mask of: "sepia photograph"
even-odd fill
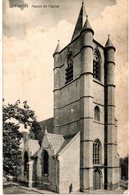
[[[3,10],[3,18],[2,73],[3,88],[2,101],[2,119],[3,128],[2,132],[3,158],[3,173],[2,177],[3,183],[3,194],[128,194],[128,0],[11,0],[6,0],[2,2]]]

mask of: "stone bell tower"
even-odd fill
[[[80,148],[80,189],[81,191],[106,188],[111,189],[115,188],[118,183],[118,165],[116,164],[117,160],[116,124],[115,117],[115,104],[114,99],[115,95],[114,74],[114,66],[115,68],[114,55],[115,49],[109,37],[105,47],[95,40],[94,39],[94,31],[90,25],[87,13],[83,2],[80,11],[70,43],[61,50],[59,41],[53,56],[54,58],[54,133],[62,134],[66,140],[73,136],[80,130],[81,135]]]

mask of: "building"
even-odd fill
[[[65,48],[61,49],[59,41],[53,56],[54,58],[54,117],[52,120],[53,126],[51,125],[49,119],[49,130],[46,129],[42,139],[42,142],[39,146],[38,140],[30,139],[27,134],[24,137],[23,160],[21,179],[24,180],[28,178],[30,186],[37,185],[45,189],[54,191],[60,193],[67,193],[81,191],[103,189],[108,189],[113,190],[118,187],[120,178],[119,159],[117,153],[117,121],[115,117],[115,85],[114,81],[115,63],[114,59],[115,49],[109,36],[105,46],[103,46],[94,39],[94,31],[89,22],[85,9],[84,2],[82,4],[79,15],[71,41]],[[41,125],[43,126],[47,121]]]

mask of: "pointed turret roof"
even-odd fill
[[[60,43],[59,39],[58,42],[57,46],[53,55],[54,55],[60,52],[61,50]]]
[[[84,2],[82,2],[82,4],[78,18],[75,28],[73,33],[72,40],[73,40],[78,36],[82,29],[86,20],[86,12],[84,4]]]
[[[105,45],[105,48],[110,48],[110,47],[114,49],[115,50],[116,50],[110,38],[110,35],[108,35],[108,39]]]
[[[88,15],[86,15],[86,19],[85,23],[83,27],[83,31],[85,29],[91,30],[93,33],[94,35],[94,32],[90,24],[88,19]]]

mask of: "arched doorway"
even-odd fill
[[[96,169],[95,171],[94,169],[93,176],[93,186],[94,190],[102,189],[101,188],[102,184],[101,179],[102,179],[102,175],[101,171]]]

